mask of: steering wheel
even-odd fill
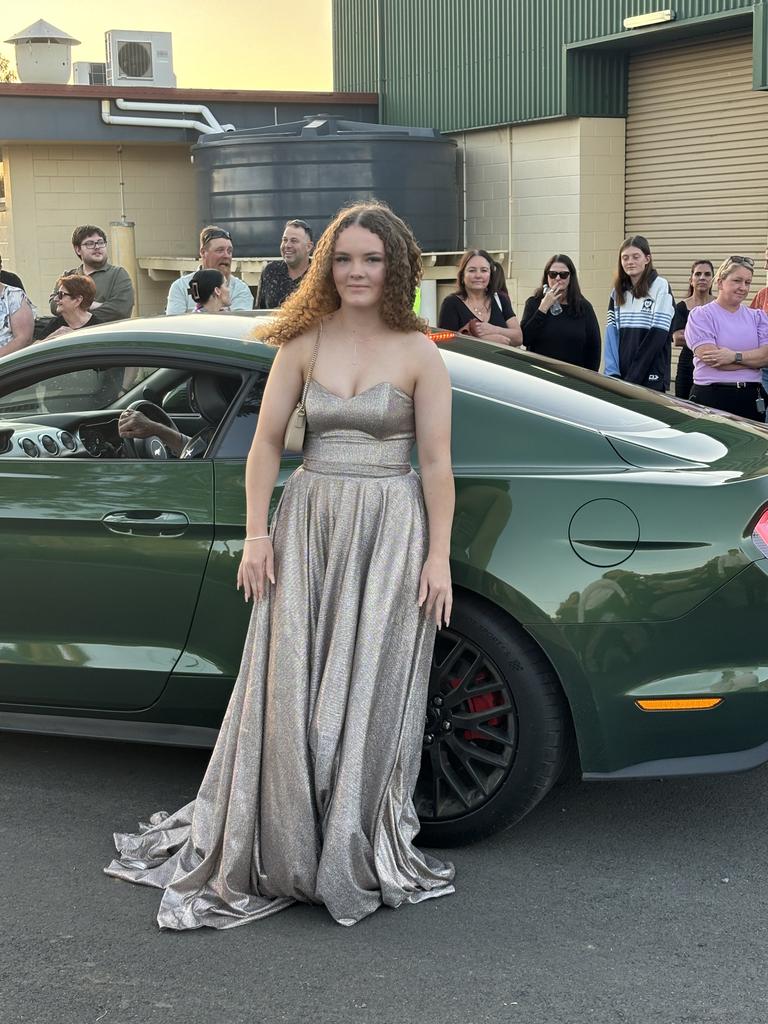
[[[170,456],[169,450],[158,436],[152,435],[147,437],[122,437],[122,444],[125,457],[130,458],[162,460],[167,460]],[[175,423],[162,407],[146,400],[138,400],[127,406],[128,410],[140,412],[149,419],[177,431]]]

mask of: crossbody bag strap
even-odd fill
[[[323,325],[323,321],[319,320],[318,331],[313,353],[308,372],[305,382],[299,407],[303,410],[305,406],[308,389],[311,382],[318,352]]]

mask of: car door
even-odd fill
[[[244,602],[242,592],[236,591],[236,573],[242,554],[246,517],[244,478],[246,457],[254,434],[267,373],[266,368],[250,378],[215,439],[211,451],[214,469],[215,515],[215,535],[198,604],[186,648],[173,673],[174,682],[197,693],[205,692],[212,719],[220,719],[238,671],[252,605]],[[300,455],[283,455],[270,507],[270,519],[276,507],[285,481],[301,462]]]
[[[13,450],[0,456],[0,556],[4,595],[0,626],[0,702],[7,705],[105,710],[130,712],[150,706],[162,691],[186,641],[213,536],[213,466],[208,460],[128,459],[108,440],[85,452],[77,423],[94,427],[96,438],[102,422],[114,426],[126,389],[137,387],[138,374],[151,375],[157,368],[112,367],[107,370],[92,366],[53,375],[0,400],[0,427],[8,423],[31,438],[51,437],[60,450],[55,456],[41,450],[38,458]],[[62,442],[68,436],[76,441],[77,452],[67,451]],[[97,386],[88,387],[89,373]]]

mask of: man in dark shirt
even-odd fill
[[[268,263],[263,270],[260,280],[257,303],[257,309],[271,309],[279,306],[297,289],[309,267],[313,241],[312,229],[307,222],[299,219],[292,219],[285,224],[280,246],[282,260]]]
[[[8,285],[12,287],[16,287],[24,290],[23,284],[20,278],[16,274],[2,270],[2,256],[0,256],[0,284]]]

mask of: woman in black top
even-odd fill
[[[458,268],[456,291],[442,302],[437,324],[442,329],[471,334],[482,340],[514,346],[522,344],[522,332],[508,297],[495,290],[495,262],[485,250],[473,249],[464,254]]]
[[[567,255],[556,254],[547,261],[544,269],[541,287],[526,301],[522,321],[523,339],[527,350],[592,370],[599,369],[601,354],[601,342],[600,329],[592,305],[582,296],[574,263]]]
[[[707,304],[713,300],[712,289],[714,266],[710,260],[697,260],[692,265],[687,298],[676,303],[671,327],[672,339],[675,346],[681,347],[675,380],[675,396],[689,399],[693,385],[693,352],[685,343],[684,330],[687,323],[690,310],[696,306]]]
[[[98,310],[92,310],[91,306],[95,298],[96,288],[90,275],[73,274],[60,277],[56,283],[56,289],[50,298],[56,301],[57,316],[46,318],[45,333],[39,340],[54,340],[82,327],[96,325],[102,322],[98,315]]]

